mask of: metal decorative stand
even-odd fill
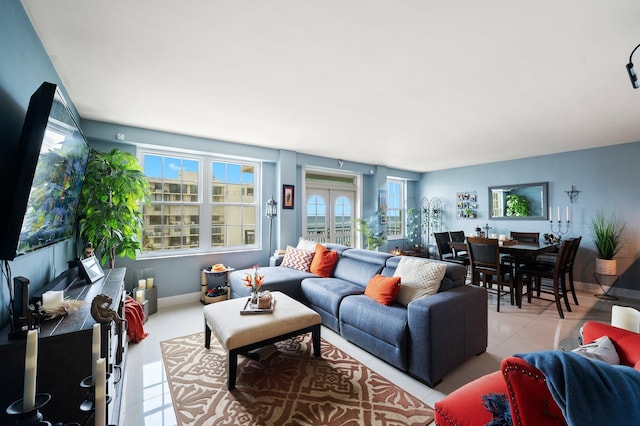
[[[603,293],[595,294],[594,296],[600,299],[610,301],[614,300],[618,300],[618,297],[608,294],[617,282],[619,277],[618,275],[610,275],[597,273],[593,273],[594,277],[596,281],[602,290]],[[609,285],[609,288],[605,291],[603,285]]]
[[[82,402],[79,407],[80,411],[89,415],[94,415],[95,411],[95,385],[93,382],[93,376],[89,376],[81,380],[80,387],[87,390],[85,401]],[[106,404],[108,405],[112,399],[110,395],[106,395]],[[106,373],[106,381],[108,382],[110,375],[109,373]]]
[[[442,227],[442,201],[437,197],[430,198],[424,197],[421,201],[423,216],[422,214],[423,226],[423,234],[425,237],[424,247],[427,254],[431,255],[434,250],[431,242],[431,238],[434,232],[439,232]]]
[[[413,197],[410,198],[405,201],[406,221],[406,237],[403,250],[414,251],[422,250],[421,232],[422,226],[422,215],[421,200]]]

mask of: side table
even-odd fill
[[[229,299],[230,295],[230,291],[228,279],[228,274],[236,269],[227,267],[224,271],[213,271],[209,269],[201,269],[201,294],[200,301],[204,304],[208,304]],[[224,294],[217,296],[207,296],[207,292],[212,288],[219,288],[223,287],[227,290]]]
[[[594,296],[600,299],[605,300],[618,300],[618,297],[608,294],[615,285],[619,279],[619,275],[609,275],[597,273],[594,273],[594,278],[604,293],[595,294]],[[605,291],[603,285],[609,285],[609,289]]]

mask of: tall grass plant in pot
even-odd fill
[[[617,263],[614,258],[619,252],[624,244],[623,235],[626,224],[614,215],[609,216],[599,213],[592,220],[593,239],[597,254],[596,265],[596,273],[604,275],[617,275]]]

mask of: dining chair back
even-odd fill
[[[566,267],[569,278],[569,291],[572,293],[573,299],[576,305],[579,305],[575,290],[574,283],[574,273],[575,261],[579,248],[581,242],[582,236],[573,238],[573,243],[570,251],[566,258],[567,263]]]
[[[567,297],[566,276],[569,270],[571,250],[574,244],[574,239],[561,240],[558,253],[556,257],[555,263],[535,262],[519,267],[516,279],[518,290],[522,289],[526,279],[528,301],[531,302],[533,290],[535,290],[539,298],[541,293],[552,294],[560,317],[564,319],[564,315],[561,302],[563,298],[567,310],[571,313],[571,308]],[[551,280],[550,285],[546,285],[543,281],[543,279]]]
[[[448,232],[434,232],[433,236],[434,235],[438,252],[439,260],[460,264],[464,266],[469,266],[469,261],[468,257],[464,256],[457,256],[454,252],[450,245],[450,237]]]
[[[449,231],[449,235],[450,239],[452,242],[463,243],[465,242],[465,235],[464,231],[460,230],[462,231]],[[457,256],[468,256],[468,253],[464,250],[457,250],[453,247],[454,254]]]
[[[519,242],[523,244],[539,244],[540,234],[539,232],[526,232],[510,231],[510,238]]]
[[[513,280],[508,266],[502,264],[499,251],[498,239],[475,237],[467,237],[467,249],[470,261],[472,282],[477,285],[483,284],[489,290],[493,290],[493,284],[496,284],[497,290],[497,311],[500,312],[500,301],[502,296],[509,294],[511,304],[514,304]],[[509,289],[505,290],[505,286]]]

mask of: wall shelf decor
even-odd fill
[[[466,218],[473,219],[477,218],[477,195],[476,191],[470,191],[466,192],[457,192],[456,197],[456,214],[457,218]]]

